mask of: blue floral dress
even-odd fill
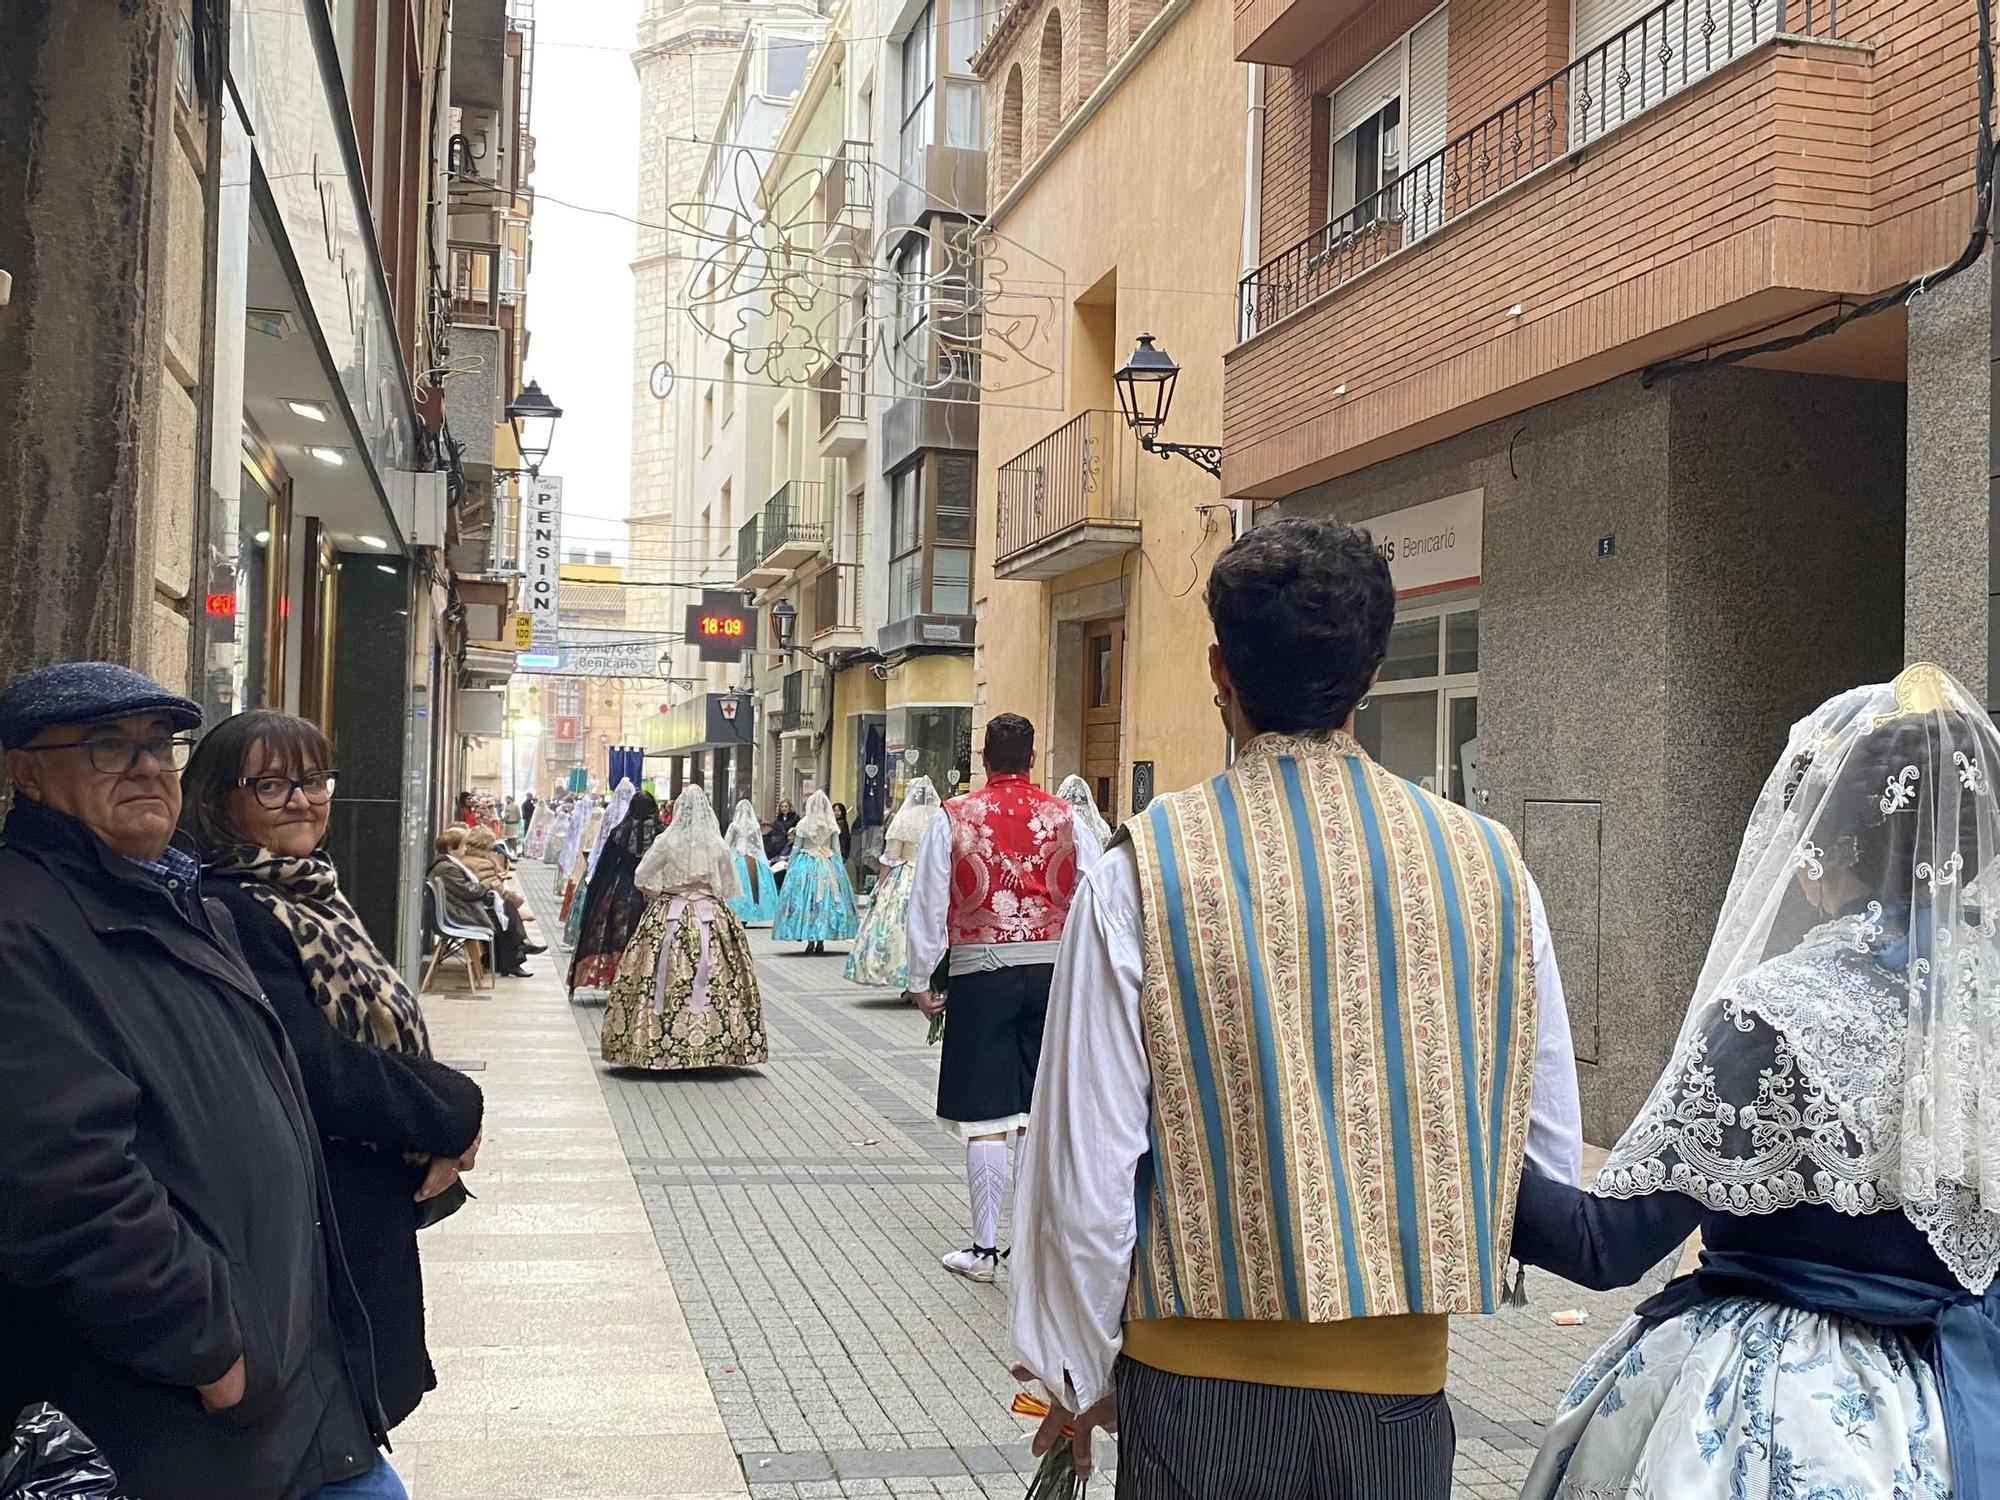
[[[746,926],[769,926],[776,916],[779,896],[775,876],[760,848],[753,858],[740,850],[734,851],[733,856],[740,895],[728,903],[740,923]]]
[[[1951,1484],[1941,1397],[1932,1370],[1904,1334],[1745,1296],[1714,1299],[1659,1323],[1630,1318],[1583,1369],[1562,1404],[1522,1490],[1522,1500],[1915,1500],[1949,1500]]]
[[[778,942],[828,942],[852,940],[859,930],[859,916],[852,886],[838,853],[838,833],[830,829],[823,834],[805,832],[802,824],[779,897],[773,935]]]
[[[906,991],[911,988],[908,979],[907,931],[908,909],[915,881],[915,860],[901,860],[890,867],[875,892],[871,906],[861,922],[859,934],[845,965],[845,978],[854,983]]]

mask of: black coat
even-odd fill
[[[234,879],[210,876],[203,889],[227,907],[240,936],[243,951],[291,1041],[322,1141],[328,1178],[347,1261],[371,1326],[378,1389],[388,1427],[399,1425],[436,1383],[425,1340],[423,1293],[414,1196],[427,1170],[404,1159],[407,1151],[457,1159],[470,1147],[480,1131],[484,1104],[480,1088],[466,1075],[431,1059],[384,1051],[347,1037],[330,1026],[306,980],[301,960],[288,928]]]
[[[217,903],[188,914],[140,868],[103,848],[79,822],[17,797],[0,848],[0,1413],[46,1399],[70,1415],[115,1465],[123,1494],[154,1500],[287,1500],[372,1467],[380,1431],[366,1325],[344,1262],[311,1114],[286,1035],[236,949],[227,914]],[[241,1355],[247,1395],[233,1410],[208,1414],[193,1387],[221,1378]]]

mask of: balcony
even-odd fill
[[[781,686],[781,703],[775,718],[780,736],[799,737],[812,735],[816,728],[815,714],[807,704],[808,671],[802,669],[785,674]]]
[[[1410,166],[1374,196],[1269,259],[1239,285],[1239,345],[1225,359],[1224,494],[1276,497],[1704,344],[1881,289],[1870,229],[1873,183],[1883,179],[1868,137],[1873,54],[1836,38],[1834,9],[1755,0],[1669,0]],[[1899,253],[1918,269],[1950,259],[1962,241],[1911,257],[1906,228]]]
[[[822,457],[845,458],[860,454],[866,446],[867,432],[865,401],[859,362],[842,358],[828,363],[815,380],[815,399],[819,421],[818,450]]]
[[[999,468],[995,576],[1005,579],[1051,580],[1140,546],[1141,528],[1130,486],[1130,451],[1135,444],[1118,413],[1092,409],[1083,413]]]
[[[837,562],[813,577],[809,585],[813,642],[816,649],[824,650],[865,646],[861,630],[860,588],[862,573],[858,564]]]
[[[788,481],[768,500],[761,513],[739,527],[737,549],[737,587],[762,588],[782,582],[791,572],[820,554],[824,547],[826,530],[822,517],[822,485],[813,481]]]
[[[1239,61],[1289,67],[1303,62],[1323,41],[1366,9],[1365,0],[1235,0],[1234,15],[1235,55]]]
[[[838,146],[827,165],[823,181],[823,235],[821,248],[825,253],[866,262],[872,250],[873,197],[873,164],[870,143],[858,140],[845,140]]]

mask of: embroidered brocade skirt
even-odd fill
[[[605,1061],[618,1065],[661,1071],[764,1064],[769,1056],[755,967],[744,929],[726,902],[709,898],[683,898],[669,894],[653,898],[640,920],[614,978],[602,1023],[601,1050]]]
[[[1737,1500],[1738,1496],[1867,1497],[1946,1500],[1951,1488],[1942,1402],[1932,1370],[1903,1333],[1748,1297],[1716,1299],[1656,1324],[1630,1318],[1582,1370],[1550,1426],[1522,1491],[1522,1500]]]

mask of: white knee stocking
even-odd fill
[[[967,1143],[967,1170],[974,1248],[996,1249],[1001,1206],[1008,1175],[1007,1144],[1003,1140],[975,1140]]]

